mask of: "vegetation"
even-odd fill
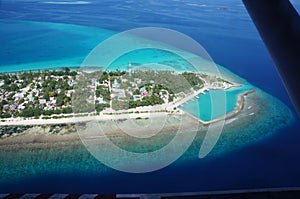
[[[53,71],[46,70],[42,72],[38,71],[33,72],[31,71],[12,74],[0,74],[0,79],[3,83],[0,89],[1,96],[0,111],[0,118],[19,117],[33,117],[37,118],[42,115],[48,115],[66,113],[72,113],[71,100],[73,87],[69,81],[75,81],[78,71],[72,71],[68,68],[64,68],[60,70],[51,70]]]
[[[96,97],[98,97],[102,96],[104,100],[109,101],[111,100],[111,94],[108,88],[109,87],[99,86],[98,86],[96,90]]]
[[[87,73],[80,71],[71,71],[70,68],[64,68],[60,70],[31,71],[12,74],[0,74],[0,118],[20,117],[51,118],[69,117],[71,115],[61,115],[75,113],[75,116],[90,113],[97,114],[109,107],[112,103],[112,110],[124,110],[137,107],[163,104],[168,102],[172,102],[178,97],[183,96],[203,87],[207,83],[214,85],[221,86],[225,83],[230,84],[230,82],[219,77],[215,77],[204,74],[198,74],[189,72],[177,73],[170,71],[141,71],[128,72],[116,70],[117,71],[98,71],[91,73]],[[119,83],[114,84],[115,81]]]
[[[195,73],[185,72],[183,73],[182,74],[182,75],[192,87],[198,86],[202,87],[204,85],[204,81],[198,77]]]
[[[109,107],[109,104],[96,104],[95,109],[97,112],[101,112],[102,111],[106,108]]]
[[[181,74],[175,73],[171,71],[136,71],[130,76],[129,74],[125,74],[124,77],[130,81],[134,81],[134,78],[139,78],[143,80],[143,83],[147,83],[151,81],[155,82],[155,83],[160,85],[167,89],[170,94],[183,92],[188,93],[190,92],[191,87],[193,87],[197,85],[198,87],[202,87],[205,83],[194,73],[183,73]]]
[[[162,104],[164,103],[164,100],[157,96],[153,95],[145,97],[141,100],[137,101],[130,100],[129,103],[128,108],[134,108],[142,106],[146,106]]]

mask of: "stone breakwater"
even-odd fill
[[[76,128],[75,123],[71,124],[61,124],[33,125],[7,126],[1,126],[0,129],[0,138],[12,137],[15,136],[25,134],[36,134],[55,135],[61,135],[73,133],[77,132]]]

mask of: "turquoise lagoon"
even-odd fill
[[[1,42],[0,55],[0,72],[12,72],[30,70],[35,70],[52,69],[64,67],[80,67],[84,63],[89,63],[85,66],[95,67],[99,69],[114,70],[127,70],[129,62],[135,67],[139,67],[148,63],[148,67],[156,69],[165,69],[157,67],[168,66],[165,68],[177,71],[193,71],[192,65],[183,58],[171,52],[164,50],[152,48],[138,50],[134,50],[123,55],[114,60],[104,61],[110,64],[102,65],[104,57],[99,57],[96,62],[84,61],[92,51],[96,47],[103,41],[116,34],[116,32],[104,29],[83,26],[71,24],[66,24],[43,22],[12,20],[8,20],[0,19]],[[115,43],[115,45],[109,47],[112,51],[120,46],[130,45],[130,43]],[[139,38],[137,42],[149,43],[149,40]],[[151,41],[156,46],[161,45],[153,42]],[[154,65],[159,63],[159,66]]]
[[[252,89],[256,88],[248,84],[236,88],[232,88],[227,90],[214,90],[206,91],[200,94],[195,98],[183,104],[180,108],[190,113],[201,120],[206,122],[223,116],[231,112],[236,108],[238,99],[241,94]]]
[[[180,171],[195,173],[188,176],[196,175],[200,178],[207,175],[205,171],[211,168],[210,159],[204,159],[200,164],[194,162],[195,168],[189,170],[186,159],[198,160],[198,152],[202,142],[204,133],[199,133],[189,150],[172,166],[156,173],[151,178],[148,174],[136,176],[115,171],[103,165],[92,157],[79,141],[74,143],[48,144],[41,147],[31,144],[24,146],[20,143],[12,146],[2,146],[0,154],[0,191],[15,190],[15,186],[33,182],[35,186],[26,186],[26,190],[50,192],[65,190],[75,190],[71,188],[66,188],[64,184],[57,186],[61,183],[70,183],[82,191],[92,191],[100,189],[97,185],[101,185],[103,192],[126,192],[127,187],[135,190],[139,187],[143,190],[147,191],[144,186],[134,182],[130,184],[123,184],[129,179],[135,179],[139,182],[145,179],[153,179],[165,174],[170,176],[187,175]],[[45,23],[26,21],[0,20],[1,41],[0,56],[0,72],[11,72],[27,70],[41,70],[69,66],[78,67],[94,47],[116,32],[103,29],[66,24]],[[244,146],[255,142],[275,132],[278,128],[289,125],[293,117],[292,113],[283,103],[242,79],[226,70],[225,68],[217,66],[222,75],[233,82],[241,84],[242,87],[225,90],[226,103],[222,99],[217,105],[227,113],[235,108],[237,99],[240,94],[250,89],[255,89],[256,92],[247,96],[246,107],[253,107],[242,112],[236,120],[225,126],[224,131],[214,150],[217,154],[239,149]],[[169,66],[177,71],[189,70],[190,64],[171,53],[149,49],[138,52],[132,52],[127,58],[123,57],[113,62],[110,69],[127,69],[128,62],[132,62],[134,67],[149,63],[162,63]],[[222,96],[225,91],[211,90],[204,94],[200,94],[199,99],[195,98],[183,105],[182,109],[205,121],[221,116],[224,112],[216,112],[212,116],[211,96]],[[82,178],[82,182],[91,182],[84,186],[77,180]],[[153,185],[158,190],[166,185]],[[192,187],[197,187],[197,183],[194,183]],[[69,178],[73,175],[77,177]],[[21,186],[17,190],[22,190]],[[249,115],[254,112],[254,115]]]
[[[36,22],[32,21],[10,20],[0,19],[1,44],[0,53],[0,72],[11,72],[27,70],[39,70],[63,67],[78,67],[91,50],[102,41],[115,33],[115,32],[103,29],[82,26],[70,24]]]

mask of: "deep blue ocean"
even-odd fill
[[[62,1],[32,0],[0,0],[0,72],[7,72],[49,68],[49,63],[60,64],[80,65],[84,58],[99,42],[116,33],[134,28],[147,27],[158,27],[169,28],[186,34],[201,44],[217,64],[220,64],[257,87],[277,98],[293,110],[292,105],[283,84],[267,51],[241,1],[233,0],[202,0],[200,6],[197,0],[166,0],[162,1],[154,0],[98,0],[74,1],[66,0]],[[249,189],[279,187],[300,187],[300,147],[299,143],[300,135],[300,121],[296,118],[293,124],[280,129],[270,136],[262,140],[247,145],[238,150],[202,161],[198,160],[186,163],[182,161],[155,172],[143,174],[129,174],[107,169],[109,172],[94,176],[92,171],[81,174],[70,168],[63,176],[58,174],[19,179],[7,184],[1,184],[0,192],[87,192],[116,193],[207,191],[235,189]],[[93,34],[93,28],[102,29],[102,34]],[[86,29],[91,31],[88,39],[84,37]],[[299,1],[293,2],[299,12],[300,5]],[[57,28],[65,34],[57,34]],[[35,39],[40,42],[30,43]]]

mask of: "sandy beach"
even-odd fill
[[[138,133],[142,135],[147,135],[155,133],[158,136],[153,136],[155,140],[160,139],[164,137],[172,138],[179,128],[185,131],[197,131],[201,128],[198,122],[186,115],[184,115],[181,117],[174,115],[169,115],[165,117],[155,117],[151,119],[144,119],[132,120],[128,119],[122,120],[122,119],[114,121],[111,120],[104,122],[99,121],[99,128],[103,131],[105,131],[105,135],[113,139],[120,139],[124,140],[129,139],[128,135],[126,130],[131,130],[132,127]],[[22,148],[31,146],[36,148],[42,148],[49,147],[49,144],[58,146],[79,144],[82,145],[78,131],[78,127],[76,127],[77,130],[70,132],[61,133],[53,134],[45,133],[41,130],[48,125],[36,125],[29,128],[25,131],[18,135],[2,138],[0,140],[0,148],[10,149],[15,150]],[[94,134],[87,134],[88,138],[92,139],[95,138],[99,139],[98,133]],[[148,141],[152,139],[152,138],[146,139],[144,140]],[[135,128],[132,124],[133,121],[135,124]],[[61,127],[62,129],[67,127]],[[127,126],[129,129],[126,129]]]
[[[153,112],[139,113],[127,113],[130,111],[122,111],[122,113],[117,111],[112,114],[105,114],[103,113],[99,115],[93,115],[77,117],[62,118],[56,119],[53,118],[49,119],[29,119],[23,120],[18,118],[14,118],[7,121],[4,121],[0,122],[0,126],[5,126],[12,125],[16,126],[23,125],[41,125],[60,124],[73,123],[82,122],[86,122],[94,120],[112,120],[125,119],[143,117],[141,118],[150,117],[160,117],[168,115],[170,113],[164,112],[154,112],[152,111],[150,106],[149,109],[140,109],[136,108],[135,110],[138,111],[151,111]]]

